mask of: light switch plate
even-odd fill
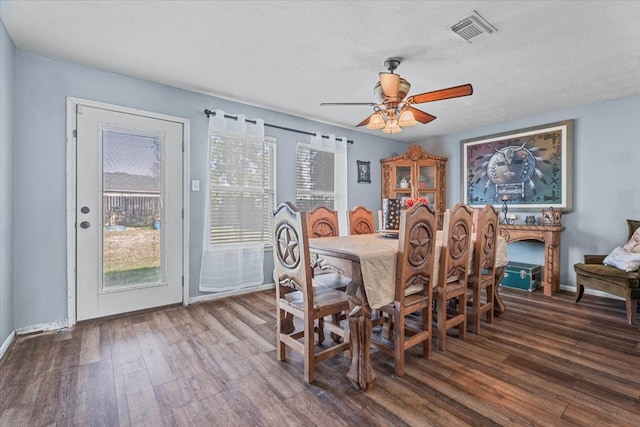
[[[200,184],[199,180],[192,180],[191,190],[195,192],[200,191]]]

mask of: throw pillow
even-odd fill
[[[639,270],[640,266],[640,253],[635,253],[626,251],[623,247],[617,247],[604,259],[603,264],[611,266],[627,272]]]
[[[629,252],[640,253],[640,228],[638,229],[636,229],[636,230],[628,241],[623,247],[627,252]]]

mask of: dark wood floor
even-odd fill
[[[185,307],[174,307],[137,315],[82,324],[70,330],[19,337],[0,363],[0,426],[97,425],[113,426],[146,425],[210,426],[239,425],[243,426],[432,425],[455,426],[459,425],[640,426],[640,327],[625,325],[624,302],[587,296],[577,305],[570,294],[555,294],[553,298],[505,288],[500,291],[509,310],[491,325],[483,323],[480,335],[469,334],[465,341],[450,336],[446,354],[435,350],[429,361],[412,352],[403,377],[394,376],[392,359],[374,351],[372,358],[378,377],[373,390],[364,394],[354,389],[345,376],[349,360],[341,356],[322,362],[317,368],[315,385],[303,383],[301,358],[293,356],[286,364],[275,360],[275,324],[274,291],[268,291]]]

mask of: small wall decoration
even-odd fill
[[[466,203],[472,206],[479,207],[489,204],[500,206],[504,196],[508,196],[510,208],[518,210],[537,210],[551,207],[564,211],[570,211],[572,207],[572,120],[571,120],[461,141],[462,196]]]
[[[370,165],[370,161],[362,161],[358,160],[357,162],[358,178],[358,183],[362,182],[371,183]]]

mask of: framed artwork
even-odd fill
[[[477,208],[491,203],[499,208],[504,201],[508,201],[509,207],[518,210],[538,210],[551,207],[564,211],[570,211],[572,207],[572,120],[560,122],[476,138],[461,140],[462,199],[468,204]]]
[[[364,182],[369,183],[371,183],[371,179],[370,162],[368,161],[362,161],[358,160],[357,162],[358,178],[358,183]]]

